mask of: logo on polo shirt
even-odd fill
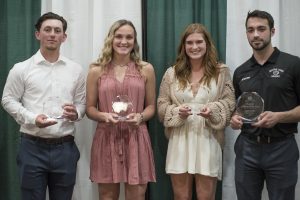
[[[251,78],[250,76],[246,77],[245,77],[240,80],[243,81],[247,80]]]
[[[280,78],[282,73],[284,73],[284,70],[279,68],[274,68],[269,70],[270,76],[270,77],[275,78]]]

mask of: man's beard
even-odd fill
[[[253,42],[249,42],[250,45],[254,50],[259,51],[264,49],[271,43],[271,39],[270,39],[266,41],[259,41],[263,43],[259,46],[255,46],[257,45],[253,44]]]

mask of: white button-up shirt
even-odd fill
[[[42,55],[39,50],[37,53],[30,58],[22,62],[15,64],[8,74],[7,80],[3,91],[2,102],[3,107],[21,126],[19,131],[41,137],[59,137],[67,135],[73,135],[75,130],[74,122],[64,119],[59,119],[57,124],[44,128],[38,128],[35,124],[36,117],[40,114],[46,114],[45,107],[49,99],[57,99],[56,103],[61,105],[56,105],[52,103],[53,107],[60,108],[65,103],[73,103],[76,107],[78,114],[78,119],[82,119],[85,113],[85,74],[80,65],[61,55],[55,63],[49,63]]]

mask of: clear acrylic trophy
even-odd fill
[[[244,92],[238,99],[236,109],[237,113],[241,116],[242,116],[244,124],[245,123],[251,123],[256,122],[259,116],[264,110],[264,103],[263,99],[260,95],[255,92]]]
[[[112,108],[113,112],[117,114],[118,116],[117,120],[124,121],[128,119],[127,116],[131,113],[133,112],[133,106],[132,102],[128,96],[126,95],[119,95],[115,97],[112,103]]]

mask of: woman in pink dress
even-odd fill
[[[152,65],[141,60],[139,54],[139,48],[136,37],[136,32],[135,28],[131,22],[127,20],[119,20],[112,25],[106,38],[102,53],[96,62],[91,64],[87,79],[87,117],[98,122],[93,141],[91,152],[90,179],[98,184],[100,200],[111,199],[118,199],[120,191],[120,183],[124,183],[125,187],[125,196],[126,200],[132,199],[139,200],[145,199],[145,192],[147,187],[147,183],[156,181],[153,153],[146,123],[149,119],[153,117],[155,112],[155,73]],[[114,110],[112,105],[116,98],[125,95],[129,99],[132,104],[114,104]],[[118,112],[130,106],[130,113],[123,119],[118,118]]]

